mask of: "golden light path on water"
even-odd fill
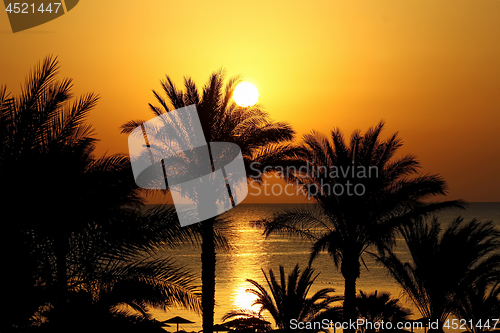
[[[259,205],[241,205],[228,212],[232,221],[222,231],[228,239],[232,249],[228,252],[218,250],[216,268],[216,301],[214,319],[214,324],[221,324],[223,316],[230,311],[241,309],[259,310],[258,306],[251,306],[257,297],[245,290],[256,288],[246,280],[252,279],[269,291],[269,287],[264,277],[262,269],[268,274],[270,268],[279,278],[279,266],[284,265],[286,278],[297,262],[302,272],[309,260],[310,244],[296,239],[284,238],[275,234],[268,238],[262,235],[262,230],[253,227],[250,222],[260,218],[268,217],[277,209],[283,209],[287,205]],[[335,268],[330,257],[322,254],[313,264],[316,273],[320,273],[309,291],[309,297],[322,288],[335,288],[335,294],[341,295],[343,291],[343,278]],[[360,289],[370,292],[376,289],[380,291],[389,291],[393,296],[398,297],[397,287],[386,278],[384,269],[374,267],[373,260],[369,260],[370,272],[363,272],[358,284]],[[156,319],[163,320],[176,316],[181,316],[195,322],[194,324],[182,324],[180,330],[199,332],[202,328],[202,317],[192,312],[177,308],[173,308],[166,312],[156,310],[152,311]],[[188,247],[168,252],[188,269],[199,276],[201,272],[200,249]],[[264,318],[270,322],[274,322],[268,313],[263,311]],[[167,328],[171,333],[176,328]],[[201,279],[196,282],[201,286]]]
[[[253,279],[269,291],[269,287],[263,275],[262,268],[267,274],[270,268],[279,276],[279,266],[284,265],[286,277],[297,263],[303,271],[309,260],[310,244],[291,238],[285,238],[273,235],[266,239],[262,234],[262,230],[253,227],[250,222],[260,218],[268,217],[275,211],[291,207],[290,205],[241,205],[228,212],[231,221],[222,231],[233,248],[229,252],[217,250],[216,279],[216,302],[214,318],[214,324],[222,324],[222,317],[230,311],[243,308],[257,310],[257,307],[250,307],[256,298],[245,290],[254,287],[245,279]],[[357,282],[357,290],[370,294],[376,290],[380,293],[387,292],[394,298],[399,298],[401,305],[412,310],[411,319],[417,319],[422,317],[408,298],[403,296],[401,288],[387,275],[387,271],[370,256],[364,257],[367,268],[362,267],[361,276]],[[316,273],[320,274],[309,291],[308,298],[322,288],[334,288],[337,295],[343,295],[344,279],[335,267],[330,256],[325,254],[320,256],[312,263]],[[196,284],[201,285],[201,264],[199,247],[183,247],[179,249],[166,251],[161,255],[173,257],[190,271],[198,276]],[[450,211],[439,214],[442,221],[448,223],[459,214],[468,219],[475,217],[484,220],[495,220],[500,226],[500,206],[494,206],[488,212],[486,207],[477,204],[466,211]],[[180,324],[180,330],[199,332],[202,328],[202,317],[191,311],[172,307],[167,312],[155,309],[150,312],[154,318],[161,321],[176,316],[181,316],[194,322],[194,324]],[[406,260],[410,259],[403,245],[404,241],[398,237],[396,253]],[[273,322],[268,313],[264,312],[266,320]],[[176,327],[169,327],[165,329],[173,333]],[[456,332],[450,329],[445,332]]]
[[[252,293],[248,292],[247,290],[249,286],[245,283],[244,285],[243,283],[239,285],[236,285],[233,291],[232,298],[232,303],[235,309],[248,309],[254,311],[258,311],[259,306],[255,305],[254,303],[257,298],[257,296]]]
[[[259,311],[259,306],[253,304],[258,296],[246,290],[256,288],[249,282],[245,280],[250,279],[262,283],[263,277],[260,268],[263,263],[262,256],[265,252],[261,240],[261,231],[251,227],[248,223],[240,223],[237,229],[231,233],[231,240],[233,244],[235,253],[231,256],[231,260],[233,268],[232,272],[234,279],[231,288],[231,294],[230,301],[234,309],[245,309],[255,311]]]

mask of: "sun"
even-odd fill
[[[233,292],[233,298],[234,296],[233,304],[235,308],[241,309],[254,310],[258,310],[258,306],[256,305],[251,305],[256,301],[257,297],[257,296],[253,294],[246,291],[247,290],[247,286],[239,286],[236,292]]]
[[[257,103],[259,97],[259,93],[256,87],[252,83],[246,82],[240,82],[236,87],[233,93],[233,98],[237,105],[244,107],[248,107],[253,105]]]

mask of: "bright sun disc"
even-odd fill
[[[252,84],[248,82],[242,82],[237,85],[233,93],[233,98],[236,103],[237,104],[242,107],[248,107],[253,105],[257,103],[259,95],[257,88]]]

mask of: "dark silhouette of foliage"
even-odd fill
[[[344,320],[355,320],[356,281],[359,277],[362,258],[369,246],[375,246],[381,251],[394,245],[398,226],[417,216],[425,216],[432,212],[449,207],[463,206],[461,201],[452,201],[432,203],[426,202],[430,197],[446,194],[446,186],[444,180],[438,175],[423,175],[418,172],[420,165],[414,155],[408,155],[398,158],[394,157],[397,151],[403,144],[396,132],[384,141],[380,137],[384,124],[383,121],[363,134],[355,130],[347,144],[339,128],[332,131],[330,141],[326,136],[315,132],[304,136],[303,142],[295,147],[287,147],[281,154],[288,157],[281,162],[286,168],[275,168],[288,181],[297,185],[318,204],[310,208],[295,208],[278,213],[272,218],[256,223],[264,227],[267,236],[273,233],[279,233],[285,235],[296,235],[313,242],[311,253],[311,262],[323,251],[327,251],[345,279]],[[354,184],[361,184],[364,188],[362,195],[350,194],[346,192],[350,186],[352,194]],[[338,168],[339,172],[332,175],[332,168]],[[339,194],[340,188],[344,188],[345,193]],[[365,176],[357,174],[364,170]],[[358,194],[362,189],[358,186]]]
[[[269,156],[277,156],[279,152],[275,145],[292,139],[294,134],[292,129],[287,123],[271,121],[268,116],[259,105],[245,108],[237,106],[231,97],[235,87],[243,78],[235,77],[229,80],[224,84],[224,71],[220,70],[212,74],[204,87],[200,90],[191,78],[185,78],[184,82],[185,90],[178,89],[168,75],[161,83],[166,98],[162,97],[160,93],[153,91],[160,106],[149,105],[155,117],[192,104],[196,105],[206,142],[229,142],[236,143],[241,149],[242,155],[248,171],[248,165],[257,158],[265,154]],[[203,311],[203,331],[212,333],[215,293],[215,275],[216,255],[213,236],[214,230],[214,223],[222,224],[223,218],[212,218],[202,222],[202,277]],[[122,133],[131,133],[137,126],[141,126],[145,121],[138,120],[128,122],[122,126]]]
[[[235,331],[242,332],[248,332],[257,333],[268,332],[272,331],[270,322],[266,321],[262,314],[251,310],[239,309],[240,310],[229,311],[223,318],[224,322],[225,320],[224,326],[228,327]]]
[[[435,217],[429,224],[419,218],[412,224],[404,226],[401,230],[407,244],[412,260],[411,262],[404,262],[395,254],[390,252],[379,259],[403,289],[406,294],[413,302],[423,317],[440,321],[439,331],[450,314],[454,312],[472,317],[482,316],[476,307],[472,313],[472,304],[474,297],[480,296],[482,305],[486,305],[483,295],[473,295],[482,289],[484,294],[484,286],[481,281],[488,281],[497,271],[500,262],[498,252],[500,241],[500,232],[494,228],[491,222],[480,222],[474,219],[466,223],[463,218],[458,217],[445,230]]]
[[[1,274],[0,286],[16,292],[2,292],[4,304],[9,304],[3,310],[0,332],[20,331],[36,324],[53,332],[66,330],[71,319],[82,319],[86,312],[71,311],[81,306],[92,305],[92,310],[107,309],[107,314],[122,318],[126,315],[113,307],[128,303],[146,321],[145,306],[165,307],[179,304],[199,311],[199,296],[190,274],[178,268],[169,259],[151,260],[139,257],[145,253],[153,253],[155,249],[197,239],[198,231],[192,228],[180,228],[173,211],[152,210],[141,212],[143,201],[133,179],[128,157],[120,155],[96,157],[94,153],[96,141],[92,127],[84,121],[99,99],[94,93],[85,95],[72,102],[71,79],[57,80],[58,62],[56,57],[47,57],[29,75],[19,96],[11,97],[4,86],[0,90],[0,173],[2,180],[2,204],[13,212],[0,234],[0,248],[5,255],[4,268],[8,274]],[[134,313],[128,323],[138,322]],[[87,298],[85,305],[79,303]],[[97,323],[87,319],[87,323]]]
[[[314,270],[309,266],[301,273],[298,264],[297,264],[288,276],[288,280],[285,276],[284,267],[280,266],[279,276],[277,278],[271,268],[268,275],[263,271],[269,290],[252,279],[247,279],[256,289],[247,289],[247,291],[257,296],[253,304],[261,307],[257,315],[250,313],[245,310],[241,310],[233,311],[224,316],[223,320],[234,318],[240,319],[255,318],[260,318],[264,311],[270,314],[278,328],[286,331],[290,330],[291,320],[295,319],[298,322],[319,322],[323,319],[333,320],[334,321],[341,318],[341,312],[340,307],[333,306],[333,303],[340,301],[343,297],[331,295],[336,291],[332,288],[325,288],[318,291],[308,298],[309,290],[319,274],[314,275]]]
[[[489,331],[495,326],[495,321],[491,320],[500,318],[500,284],[498,276],[500,275],[497,268],[495,273],[488,274],[491,278],[482,278],[475,282],[465,287],[465,290],[460,291],[455,300],[456,304],[452,314],[461,319],[460,326],[465,322],[468,332],[479,333]]]
[[[366,294],[360,290],[360,294],[356,299],[356,308],[358,313],[358,317],[372,323],[380,322],[384,321],[385,323],[390,322],[394,324],[408,320],[411,313],[411,311],[401,306],[398,299],[391,298],[389,293],[384,293],[378,294],[377,290],[371,294]],[[368,329],[362,326],[361,332],[372,333],[376,331],[374,328]]]

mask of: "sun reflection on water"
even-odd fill
[[[226,289],[229,303],[230,310],[243,309],[254,311],[258,311],[260,306],[252,304],[256,301],[257,296],[245,290],[256,288],[246,280],[251,279],[261,284],[265,283],[261,268],[267,269],[268,259],[268,250],[264,243],[265,239],[262,235],[262,231],[256,228],[252,227],[247,219],[249,215],[254,218],[259,215],[259,211],[253,211],[254,207],[250,206],[248,207],[240,207],[240,212],[233,217],[233,221],[239,221],[232,226],[226,233],[230,243],[233,246],[231,254],[228,258],[228,265],[225,272],[230,272],[231,277]],[[236,213],[235,209],[232,213]]]
[[[254,311],[258,311],[260,307],[257,305],[253,305],[257,297],[257,296],[252,293],[246,291],[250,286],[249,282],[244,285],[240,285],[235,288],[232,295],[232,303],[235,309],[246,309]]]

